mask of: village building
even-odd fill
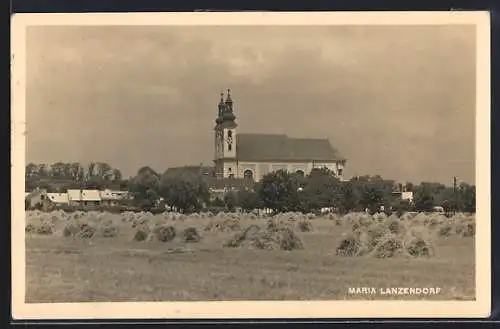
[[[216,177],[220,179],[231,178],[259,181],[268,173],[282,169],[302,175],[307,175],[315,168],[329,168],[338,178],[343,179],[346,160],[331,144],[327,138],[296,138],[281,134],[239,133],[233,108],[234,104],[229,89],[225,101],[222,93],[218,109],[218,115],[215,121],[214,135],[215,139],[215,150],[214,169]]]
[[[128,191],[117,191],[106,189],[102,191],[98,191],[100,192],[101,201],[101,205],[108,206],[117,206],[121,203],[119,202],[126,199],[130,196]]]
[[[96,206],[100,205],[102,200],[101,195],[99,190],[94,190],[72,189],[68,189],[67,192],[69,201],[69,205],[74,206]]]
[[[47,202],[47,191],[44,189],[38,189],[38,188],[33,191],[26,194],[25,195],[25,209],[41,209]]]
[[[56,206],[64,206],[69,205],[69,198],[68,193],[47,193],[47,198],[50,202],[51,203]]]

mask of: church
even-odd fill
[[[233,110],[234,104],[228,89],[225,101],[222,92],[215,124],[214,132],[215,140],[215,177],[222,178],[250,179],[254,181],[259,181],[268,173],[282,169],[302,175],[308,175],[313,168],[327,168],[334,172],[339,178],[343,179],[346,160],[330,143],[328,139],[295,138],[282,134],[261,134],[239,133],[235,115]]]

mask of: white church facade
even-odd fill
[[[343,179],[346,160],[330,143],[328,139],[295,138],[280,134],[259,134],[239,133],[235,115],[233,111],[233,102],[229,89],[225,101],[222,93],[218,109],[218,113],[214,130],[215,142],[215,175],[219,178],[229,178],[261,180],[263,176],[273,171],[284,169],[290,172],[295,172],[301,175],[308,175],[313,168],[327,168],[334,172],[339,178]]]

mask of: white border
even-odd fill
[[[12,43],[12,120],[12,164],[12,310],[14,319],[137,319],[141,318],[172,319],[189,318],[193,319],[292,318],[373,318],[390,317],[394,318],[447,317],[484,317],[489,315],[491,307],[490,196],[490,17],[488,12],[371,12],[363,13],[345,12],[341,13],[321,12],[294,13],[246,12],[242,13],[135,13],[63,14],[17,14],[13,16],[11,37]],[[278,302],[264,301],[176,302],[63,303],[25,304],[25,291],[24,194],[25,146],[25,41],[26,27],[36,25],[185,25],[217,25],[221,26],[242,25],[451,25],[476,24],[477,38],[476,183],[477,189],[477,213],[476,242],[476,301],[283,301]]]

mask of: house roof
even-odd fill
[[[214,167],[195,165],[187,165],[189,166],[171,167],[167,169],[167,173],[171,173],[173,174],[175,173],[190,172],[197,175],[200,174],[209,176],[213,176],[214,171]]]
[[[109,190],[105,190],[103,191],[99,191],[102,200],[119,200],[124,198],[128,193],[127,191],[119,191]]]
[[[236,138],[236,145],[237,157],[239,161],[333,161],[346,160],[330,143],[328,139],[293,138],[283,134],[238,134]]]
[[[68,189],[67,192],[69,197],[69,201],[75,200],[76,201],[101,201],[101,197],[100,192],[99,190],[86,190],[72,189]]]
[[[55,203],[68,203],[69,201],[69,197],[67,193],[47,193],[47,198],[48,196],[49,200]]]

